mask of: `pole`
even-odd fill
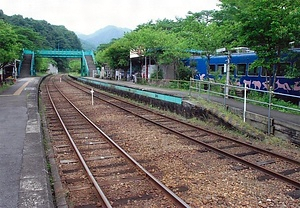
[[[244,90],[244,102],[243,117],[243,121],[246,122],[246,108],[247,96],[246,91],[247,93],[247,87],[245,83]]]
[[[189,96],[191,96],[191,92],[192,82],[192,78],[190,76],[189,87]]]
[[[93,87],[91,90],[92,101],[92,105],[94,105],[93,92],[94,94]]]
[[[130,57],[130,79],[132,76],[132,61]]]
[[[272,87],[270,87],[269,95],[269,99],[268,112],[268,135],[272,134],[271,133],[271,119],[270,121],[271,117],[271,109],[272,101],[271,103],[272,95]]]
[[[147,81],[148,79],[148,69],[147,58],[145,55],[145,77]]]
[[[229,49],[228,52],[227,60],[226,71],[226,84],[225,88],[226,86],[225,95],[227,99],[228,97],[229,91],[229,87],[230,71],[230,61],[231,55]]]

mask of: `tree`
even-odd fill
[[[44,73],[48,70],[49,64],[50,64],[54,62],[52,59],[48,58],[44,58],[36,57],[35,63],[35,67],[39,73],[40,72]]]
[[[14,29],[18,36],[18,42],[22,45],[22,49],[23,48],[35,51],[36,50],[40,49],[43,47],[43,43],[45,40],[45,38],[43,37],[38,33],[28,28],[22,27],[14,26]]]
[[[47,21],[43,20],[35,20],[31,18],[23,18],[23,16],[19,15],[7,16],[3,14],[1,17],[8,23],[12,25],[20,27],[29,29],[37,33],[42,37],[43,37],[42,44],[42,48],[61,49],[77,49],[81,50],[82,48],[81,43],[77,36],[74,32],[68,30],[63,26],[58,26],[49,24]],[[37,45],[40,44],[39,42]]]
[[[209,73],[210,65],[210,57],[216,53],[216,49],[226,47],[231,48],[233,44],[236,44],[237,42],[234,35],[235,24],[227,24],[227,22],[218,23],[214,18],[216,11],[212,10],[205,10],[200,12],[194,13],[189,12],[188,16],[180,22],[182,30],[178,33],[188,41],[187,45],[190,50],[196,55],[200,55],[206,57],[207,63],[206,71]]]
[[[178,66],[178,61],[183,58],[186,58],[188,55],[185,49],[186,45],[184,39],[175,33],[171,31],[161,29],[161,28],[157,29],[153,27],[144,27],[140,29],[132,32],[125,35],[126,38],[130,41],[132,49],[140,51],[142,56],[146,57],[150,57],[155,63],[159,65],[166,64],[174,64],[175,68]]]
[[[282,58],[284,54],[288,54],[289,52],[291,42],[299,43],[300,39],[300,29],[299,25],[300,17],[300,1],[286,0],[285,1],[273,0],[223,0],[221,6],[222,10],[235,15],[233,17],[240,25],[240,35],[244,44],[245,44],[257,53],[258,59],[255,65],[259,65],[267,69],[268,75],[276,77],[276,73],[280,68],[280,63],[284,61]],[[275,70],[272,69],[275,65]]]
[[[129,67],[129,59],[130,45],[129,41],[125,38],[120,38],[122,39],[113,40],[110,44],[106,45],[102,45],[98,46],[98,50],[96,53],[96,59],[98,63],[107,64],[108,64],[110,68],[115,70],[118,69],[123,69],[126,75]]]
[[[77,59],[74,59],[70,61],[69,64],[70,72],[72,72],[79,73],[80,75],[81,69],[81,61]]]
[[[97,48],[96,52],[95,57],[96,60],[98,65],[100,66],[104,66],[107,62],[105,55],[105,50],[112,45],[113,41],[109,42],[111,43],[104,44],[100,44]]]
[[[20,58],[19,57],[21,50],[21,45],[18,41],[18,36],[16,32],[14,30],[12,26],[6,23],[2,20],[0,18],[0,29],[1,27],[0,34],[0,69],[4,67],[7,63],[14,61],[14,59]]]

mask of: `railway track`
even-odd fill
[[[63,180],[67,188],[68,204],[72,206],[109,207],[148,207],[188,207],[190,206],[175,194],[145,169],[96,125],[67,98],[55,85],[55,80],[48,80],[46,86],[48,97],[52,106],[47,106],[48,111],[51,111],[48,126],[52,136],[52,142],[55,150],[56,158],[63,176]]]
[[[119,98],[97,90],[93,91],[95,105],[91,105],[91,87],[74,82],[67,78],[53,77],[53,81],[62,92],[95,123],[94,129],[100,128],[107,132],[106,136],[110,137],[117,145],[129,154],[147,171],[165,186],[169,188],[171,193],[175,193],[185,206],[200,207],[207,204],[220,207],[229,207],[233,205],[226,199],[227,193],[223,196],[218,195],[212,199],[204,194],[211,191],[214,196],[216,191],[210,189],[211,184],[217,187],[212,176],[203,175],[215,166],[224,167],[217,171],[223,173],[221,177],[225,176],[230,178],[235,177],[237,173],[244,177],[242,174],[254,174],[255,186],[259,186],[257,193],[267,184],[277,188],[278,184],[274,179],[279,176],[279,185],[284,192],[289,191],[297,198],[299,194],[299,161],[276,154],[271,151],[256,147],[251,144],[217,134],[188,123],[169,117]],[[110,142],[106,143],[94,139],[100,137],[87,132],[90,128],[85,124],[74,125],[79,121],[79,115],[72,115],[68,114],[68,118],[75,136],[79,136],[79,142],[80,152],[87,157],[88,164],[98,161],[107,163],[103,165],[97,165],[92,168],[93,175],[99,169],[107,168],[112,171],[107,174],[111,177],[115,173],[117,178],[108,183],[109,179],[102,180],[104,187],[108,187],[121,181],[126,185],[127,181],[131,179],[137,183],[146,180],[140,176],[127,177],[131,174],[133,168],[122,169],[124,162],[114,165],[113,159],[117,153],[112,153]],[[79,176],[80,180],[74,179],[75,175],[86,172],[79,167],[78,159],[69,157],[73,151],[68,142],[62,143],[62,133],[53,113],[53,118],[49,119],[56,154],[57,162],[61,167],[62,177],[66,179],[66,184],[70,185],[69,191],[76,191],[69,194],[71,202],[81,199],[76,194],[87,191],[96,190],[90,185],[84,185],[82,179],[87,179],[88,175]],[[129,207],[144,207],[146,202],[152,202],[157,195],[162,207],[179,207],[169,199],[164,201],[165,197],[156,187],[155,191],[150,191],[151,198],[148,194],[139,194],[128,196],[118,197],[118,195],[107,197],[114,206],[124,206],[125,201],[131,203]],[[102,200],[96,201],[100,195],[92,191],[89,203],[98,206],[103,204]],[[232,183],[232,194],[237,197],[235,204],[241,203],[237,196],[244,196],[242,192],[236,192],[236,184]],[[89,150],[98,151],[97,156],[90,155]],[[131,193],[134,189],[132,185],[129,190],[121,193]],[[118,193],[118,187],[107,192]],[[84,200],[78,204],[89,204]],[[64,111],[68,112],[71,107],[67,107]],[[103,172],[96,175],[98,179]],[[50,90],[53,94],[57,89]],[[287,185],[281,185],[283,181]],[[272,202],[266,201],[266,205]],[[64,102],[58,101],[59,105]],[[230,170],[225,167],[229,165]],[[221,180],[226,182],[226,178]]]
[[[243,142],[202,128],[198,126],[192,125],[162,114],[153,112],[147,108],[132,104],[132,102],[127,102],[123,99],[120,99],[105,93],[95,92],[94,96],[99,99],[138,117],[176,134],[183,138],[201,145],[205,147],[207,151],[212,151],[216,153],[233,159],[238,162],[234,167],[239,170],[251,167],[257,170],[261,171],[262,175],[258,177],[258,180],[266,180],[272,178],[276,178],[281,180],[299,190],[300,188],[300,162],[297,158],[295,159],[278,154],[268,150],[257,147],[249,143]],[[89,89],[81,85],[77,85],[71,84],[89,94],[90,94]]]

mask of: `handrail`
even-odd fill
[[[299,108],[288,107],[281,105],[272,103],[272,95],[279,95],[289,97],[298,98],[300,101],[300,96],[298,96],[286,94],[274,92],[272,89],[268,91],[269,90],[261,90],[249,88],[245,86],[244,87],[231,85],[228,85],[220,83],[210,82],[212,81],[200,80],[191,78],[190,81],[189,92],[190,96],[192,91],[193,90],[200,94],[203,92],[208,94],[207,98],[210,100],[210,96],[213,95],[224,97],[224,103],[222,104],[226,105],[226,99],[231,98],[232,98],[244,101],[243,117],[244,123],[245,121],[246,114],[245,114],[247,106],[246,107],[247,102],[250,102],[267,106],[268,110],[268,121],[270,121],[271,117],[271,111],[272,107],[279,107],[283,109],[287,109],[292,110],[298,112],[300,112]],[[247,92],[251,91],[260,92],[268,94],[269,99],[268,102],[261,101],[247,98]],[[227,94],[225,92],[225,88],[236,90],[240,91],[244,93],[243,97],[238,97],[240,96]],[[219,92],[212,89],[213,87],[211,86],[218,86],[221,88],[219,89],[224,89],[223,92]],[[270,134],[270,123],[268,123],[268,134]],[[206,87],[203,86],[206,84]]]
[[[35,54],[33,51],[31,61],[30,71],[30,75],[33,76],[35,75],[34,68],[34,58]]]
[[[89,69],[87,61],[85,57],[85,53],[82,49],[82,61],[83,59],[82,63],[83,61],[83,66],[85,66],[84,69],[86,66],[85,74],[86,76],[90,75],[87,73],[89,73]]]

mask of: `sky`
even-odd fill
[[[134,29],[139,25],[153,20],[153,21],[166,19],[175,20],[176,17],[185,18],[189,11],[194,12],[199,12],[203,10],[207,10],[218,9],[217,5],[220,1],[216,0],[136,0],[1,0],[0,5],[0,9],[2,9],[5,15],[11,16],[14,15],[22,15],[23,17],[32,18],[36,20],[44,20],[53,25],[63,25],[69,30],[86,35],[91,34],[109,25],[125,28]]]

